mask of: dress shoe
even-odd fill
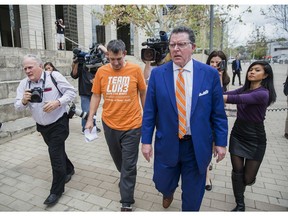
[[[132,208],[130,204],[125,204],[127,203],[123,204],[122,203],[121,212],[132,212]]]
[[[173,193],[172,196],[168,197],[164,197],[163,195],[163,200],[162,205],[164,208],[168,208],[171,204],[173,200]]]
[[[287,140],[288,138],[288,133],[285,133],[284,136]]]
[[[50,194],[44,202],[44,204],[49,205],[51,205],[56,204],[61,196],[62,195]]]
[[[68,183],[71,179],[73,174],[74,176],[75,172],[73,169],[72,172],[66,175],[65,182],[66,183]]]
[[[212,182],[210,178],[209,182],[210,180],[210,184],[207,184],[205,187],[205,188],[207,191],[211,191],[212,189]]]

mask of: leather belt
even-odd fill
[[[179,139],[181,141],[187,141],[192,139],[192,136],[190,135],[184,135],[183,138]]]

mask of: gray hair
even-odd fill
[[[34,60],[39,66],[43,66],[43,60],[42,62],[41,58],[34,54],[28,54],[23,57],[23,61],[21,62],[23,62],[27,59],[29,58],[30,59]]]

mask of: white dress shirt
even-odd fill
[[[30,81],[27,77],[20,81],[17,91],[16,100],[14,104],[16,111],[22,111],[28,107],[31,111],[33,119],[39,124],[44,126],[56,122],[67,111],[66,107],[69,103],[73,101],[76,96],[76,91],[74,87],[70,84],[62,74],[56,71],[53,71],[52,75],[56,81],[58,90],[52,81],[51,76],[49,72],[45,72],[43,71],[40,79],[37,83]],[[44,88],[49,90],[43,92],[43,99],[41,103],[33,103],[29,102],[27,105],[23,105],[22,100],[24,93],[26,89],[33,89],[34,87],[38,87],[42,88],[44,80],[44,73],[46,73],[46,77],[45,84]],[[55,100],[60,100],[60,106],[51,112],[49,113],[43,111],[43,107],[47,101],[52,101]],[[59,93],[58,88],[60,91]]]
[[[187,135],[191,135],[190,120],[191,113],[192,99],[193,80],[193,63],[192,59],[183,67],[183,71],[182,75],[184,79],[185,84],[185,88],[186,106],[186,133]],[[176,83],[179,72],[180,67],[173,63],[174,81],[175,95],[176,93]]]

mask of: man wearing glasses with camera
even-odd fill
[[[33,118],[36,122],[37,131],[40,132],[44,140],[48,147],[53,176],[52,185],[50,190],[50,194],[44,202],[47,205],[52,205],[56,203],[64,191],[65,183],[69,182],[74,172],[74,168],[65,151],[65,141],[69,134],[69,120],[66,111],[66,105],[73,101],[76,96],[76,90],[66,79],[63,75],[56,71],[53,71],[53,77],[51,73],[43,70],[43,63],[40,58],[32,54],[24,56],[22,64],[25,73],[27,77],[20,81],[17,91],[16,100],[14,104],[16,111],[22,111],[28,108],[31,112]],[[54,77],[55,84],[52,82]]]
[[[171,33],[169,43],[170,54],[172,61],[153,69],[149,81],[143,116],[142,131],[142,153],[148,163],[153,154],[152,140],[155,126],[156,128],[154,148],[155,148],[153,181],[155,182],[156,189],[163,194],[162,206],[167,209],[173,201],[173,197],[181,175],[182,203],[182,211],[199,211],[205,190],[205,185],[206,169],[211,160],[213,137],[215,142],[215,154],[217,163],[225,157],[226,151],[228,126],[225,112],[221,85],[217,70],[205,64],[192,59],[192,55],[196,47],[195,42],[195,36],[193,31],[186,27],[177,27]]]

